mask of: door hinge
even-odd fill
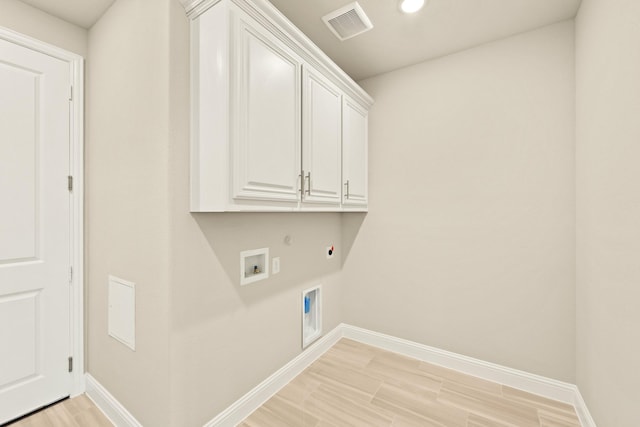
[[[73,101],[73,86],[70,86],[69,101]]]
[[[69,271],[69,283],[71,284],[73,281],[73,268],[74,267],[70,266]]]
[[[73,357],[68,357],[68,372],[72,372],[73,370]]]
[[[68,190],[71,191],[73,190],[73,178],[72,176],[68,176]]]

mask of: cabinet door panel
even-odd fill
[[[237,72],[235,85],[237,98],[232,99],[234,115],[233,136],[233,180],[234,198],[260,200],[297,201],[299,197],[298,186],[300,170],[301,72],[300,61],[284,46],[265,30],[238,11],[236,38],[238,45],[236,60]]]
[[[303,202],[339,204],[341,196],[341,118],[342,100],[340,91],[324,78],[310,69],[305,68],[303,75],[303,170],[305,174],[305,193],[303,197]]]
[[[347,206],[366,206],[368,199],[368,170],[367,166],[368,160],[368,113],[355,103],[345,98],[343,106],[343,204]]]

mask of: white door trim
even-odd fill
[[[73,178],[73,190],[71,194],[71,216],[70,220],[71,240],[71,266],[73,273],[71,284],[70,307],[70,338],[71,344],[70,355],[73,359],[72,385],[70,392],[71,397],[81,394],[85,391],[84,362],[84,298],[83,294],[84,280],[84,234],[83,230],[84,224],[84,170],[83,166],[84,152],[84,57],[0,26],[0,39],[43,53],[68,63],[73,90],[73,100],[70,104],[70,169],[69,173]]]

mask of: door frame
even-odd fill
[[[70,345],[70,355],[73,359],[72,379],[69,392],[71,397],[84,393],[85,389],[84,332],[84,143],[84,58],[79,55],[0,26],[0,38],[7,41],[53,57],[68,63],[71,83],[70,126],[69,175],[73,177],[73,189],[70,193],[70,243],[71,247],[70,260],[70,323],[69,327]]]

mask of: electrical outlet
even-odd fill
[[[335,253],[335,248],[332,244],[332,246],[328,246],[325,251],[326,257],[327,259],[331,259],[334,257]]]

